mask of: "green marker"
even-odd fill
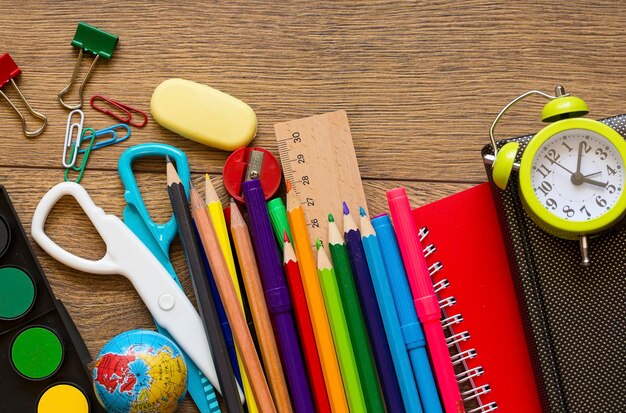
[[[328,217],[329,223],[329,246],[343,306],[361,382],[368,411],[377,412],[385,412],[385,407],[380,390],[378,377],[370,347],[369,339],[365,325],[345,243],[334,220],[330,213]]]
[[[318,252],[317,261],[317,269],[331,330],[350,411],[356,413],[366,412],[366,406],[353,348],[351,343],[347,324],[334,270],[319,239],[316,244]]]
[[[281,251],[284,247],[284,240],[283,235],[286,230],[290,242],[293,243],[291,231],[289,225],[286,208],[281,198],[276,198],[267,202],[267,206],[274,234],[276,238]]]

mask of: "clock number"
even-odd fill
[[[596,202],[598,206],[602,207],[606,207],[607,203],[607,200],[602,198],[601,196],[597,196],[596,198]]]
[[[547,196],[550,191],[552,190],[552,186],[549,182],[545,181],[544,180],[538,188],[542,192],[544,196]]]
[[[583,150],[586,154],[590,152],[592,148],[591,147],[586,141],[581,141],[580,146],[581,150]]]
[[[605,160],[607,158],[608,154],[608,153],[604,151],[600,148],[597,148],[595,152],[596,155],[600,155],[600,160]]]
[[[568,152],[570,152],[574,149],[572,147],[568,146],[566,142],[564,141],[563,140],[562,145],[565,146],[568,150]]]
[[[556,153],[557,152],[553,149],[549,149],[551,150],[548,150],[548,154],[544,156],[551,164],[554,164],[558,162],[560,158],[560,155]]]
[[[612,185],[608,185],[606,188],[609,194],[612,194],[616,191],[616,187],[615,186],[611,184]]]
[[[552,171],[543,164],[538,168],[539,173],[541,173],[544,179],[547,178],[547,177]]]
[[[610,165],[605,166],[607,167],[607,171],[609,175],[615,175],[617,171],[609,166]]]
[[[569,218],[573,217],[575,214],[575,212],[570,206],[566,205],[562,210],[566,215]]]
[[[591,213],[587,210],[585,205],[584,205],[580,208],[580,212],[585,212],[587,216],[587,217],[591,217]]]
[[[557,202],[554,199],[550,198],[546,201],[547,208],[548,207],[552,209],[552,210],[556,210],[558,205],[557,206]]]

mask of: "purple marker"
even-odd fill
[[[295,326],[292,310],[292,305],[277,245],[274,238],[264,195],[259,179],[251,179],[242,183],[242,190],[246,205],[249,219],[251,236],[254,247],[268,310],[273,321],[281,354],[287,381],[296,412],[311,413],[315,412],[304,363]]]
[[[350,214],[347,204],[343,202],[343,209],[344,217],[343,221],[344,229],[344,237],[364,318],[365,323],[369,334],[372,350],[379,375],[380,381],[387,407],[389,412],[399,412],[404,411],[404,406],[388,343],[371,278],[359,229]]]

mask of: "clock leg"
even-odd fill
[[[587,267],[590,263],[589,254],[588,243],[588,239],[586,235],[584,235],[580,237],[580,247],[582,258],[582,265]]]

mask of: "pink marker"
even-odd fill
[[[397,188],[387,192],[388,202],[399,246],[404,263],[416,310],[424,330],[438,385],[446,413],[461,413],[465,411],[442,327],[440,321],[441,313],[437,297],[435,293],[426,261],[423,252],[417,228],[413,220],[410,205],[405,188]]]

